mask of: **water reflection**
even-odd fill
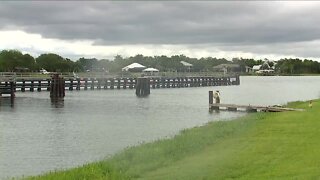
[[[0,95],[0,107],[12,107],[13,109],[14,105],[14,99],[16,98],[6,97],[1,97]]]
[[[220,110],[218,109],[209,108],[209,114],[219,114],[220,112]]]
[[[63,108],[64,106],[64,98],[60,98],[56,97],[58,98],[50,98],[51,100],[51,107],[54,108]]]

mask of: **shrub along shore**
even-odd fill
[[[108,159],[63,171],[51,172],[43,175],[25,178],[29,179],[137,179],[226,179],[230,178],[245,179],[272,179],[276,178],[287,179],[305,179],[320,178],[320,173],[319,169],[320,163],[320,100],[314,100],[312,109],[308,107],[308,102],[296,102],[288,104],[289,107],[302,108],[307,110],[302,112],[262,113],[253,113],[239,119],[228,121],[211,122],[204,126],[194,128],[185,130],[171,139],[158,140],[158,141],[128,148]]]

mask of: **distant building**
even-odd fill
[[[249,67],[250,66],[245,66],[245,72],[248,73],[249,73],[253,72],[253,68]]]
[[[262,65],[254,65],[252,69],[253,71],[254,72],[259,71]]]
[[[266,75],[270,75],[274,74],[275,68],[274,70],[275,64],[275,63],[271,61],[270,61],[267,59],[265,59],[264,63],[260,65],[257,65],[253,66],[253,71],[257,73],[257,74]]]
[[[240,65],[238,64],[219,64],[221,65],[214,66],[213,69],[214,71],[227,73],[230,72],[240,72],[241,70]]]
[[[190,72],[193,65],[189,63],[184,61],[180,61],[180,62],[186,69],[187,70]]]
[[[153,76],[154,75],[158,75],[159,71],[158,69],[154,68],[147,68],[143,70],[143,73],[146,75]]]
[[[122,71],[131,71],[140,72],[144,69],[146,68],[146,67],[138,63],[133,63],[129,65],[122,68]]]

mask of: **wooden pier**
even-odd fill
[[[5,73],[7,74],[1,74],[0,79],[0,97],[6,96],[6,95],[11,97],[9,98],[13,99],[15,96],[15,78],[14,74],[10,73]]]
[[[223,86],[240,85],[240,80],[239,76],[230,76],[228,77],[170,77],[172,78],[164,77],[146,77],[149,85],[151,89],[162,88],[179,88],[196,87],[219,86]],[[124,77],[120,78],[64,78],[65,89],[70,91],[77,90],[97,90],[106,89],[110,90],[119,89],[136,89],[138,78],[129,78]],[[28,91],[31,92],[50,91],[52,79],[43,79],[35,78],[33,79],[16,79],[14,82],[14,91],[19,91],[24,92]],[[0,81],[3,83],[9,83],[6,81]]]
[[[275,112],[294,111],[304,111],[304,109],[300,109],[290,108],[275,106],[264,106],[246,105],[227,104],[214,103],[213,96],[213,91],[209,91],[209,109],[210,111],[215,110],[219,110],[236,111],[255,112]]]
[[[237,111],[255,112],[275,112],[292,111],[305,111],[302,109],[298,109],[281,107],[273,106],[263,106],[245,105],[225,104],[219,104],[215,103],[213,104],[209,104],[210,111],[211,110],[220,110]]]

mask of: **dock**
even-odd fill
[[[255,112],[275,112],[294,111],[304,111],[303,109],[299,109],[283,107],[273,106],[262,106],[248,105],[244,105],[226,104],[222,104],[212,103],[214,104],[209,104],[210,111],[211,110],[219,110],[236,111]]]
[[[285,107],[273,106],[266,106],[248,105],[244,105],[228,104],[214,103],[213,92],[214,91],[209,91],[209,109],[210,111],[215,110],[219,110],[236,111],[255,112],[275,112],[294,111],[304,111],[304,109],[289,108]]]
[[[149,85],[150,89],[169,88],[183,88],[196,87],[219,86],[227,86],[240,85],[240,79],[238,74],[233,76],[215,77],[211,76],[191,77],[146,77]],[[138,84],[138,78],[120,77],[118,78],[64,78],[65,89],[70,91],[77,90],[100,90],[131,89],[135,89]],[[52,79],[44,78],[31,78],[25,79],[16,77],[14,81],[14,91],[19,91],[24,92],[28,91],[31,92],[50,91]],[[0,83],[8,83],[11,81],[8,79],[0,76]]]
[[[8,73],[4,74],[1,74],[0,79],[0,97],[7,96],[9,96],[12,100],[15,96],[15,78],[14,74]]]

